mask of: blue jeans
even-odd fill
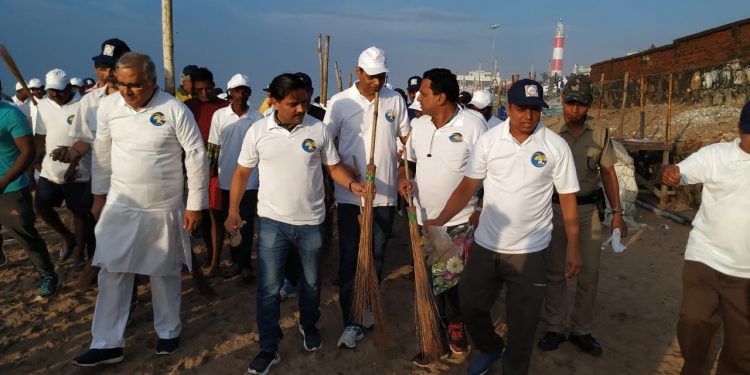
[[[279,292],[283,285],[285,264],[290,249],[296,248],[300,257],[301,269],[298,290],[299,300],[300,322],[303,327],[316,325],[320,317],[320,266],[323,238],[323,225],[292,225],[260,216],[259,221],[258,248],[258,262],[257,323],[260,335],[260,350],[274,352],[278,350],[278,345],[283,336],[279,323],[280,311],[280,301]]]
[[[346,204],[339,204],[337,210],[338,218],[340,263],[339,262],[340,304],[344,326],[353,325],[351,317],[351,309],[353,301],[353,293],[359,246],[360,230],[358,219],[360,209],[358,205]],[[383,264],[388,241],[392,236],[392,227],[395,211],[395,206],[373,207],[372,247],[374,262],[378,280],[382,280]]]

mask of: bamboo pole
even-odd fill
[[[645,90],[644,77],[641,73],[640,82],[640,137],[642,140],[645,136],[645,96],[644,98]]]
[[[172,11],[172,0],[162,0],[162,38],[164,75],[165,83],[164,90],[172,95],[175,95],[175,87],[174,64],[173,56],[174,52],[173,31],[172,22],[173,18]]]
[[[321,97],[320,102],[322,106],[324,104],[322,92],[323,88],[324,81],[323,66],[322,41],[322,34],[318,33],[317,44],[317,52],[319,63],[319,71],[320,83]]]
[[[352,86],[353,82],[353,76],[351,72],[350,71],[348,81],[347,88]]]
[[[672,101],[673,79],[673,73],[669,73],[668,98],[667,116],[665,126],[664,142],[666,146],[671,144],[670,133],[672,115]],[[661,184],[661,195],[658,208],[665,209],[668,203],[668,186],[665,184]],[[663,151],[662,160],[662,165],[667,165],[669,162],[670,147]]]
[[[359,218],[360,224],[360,235],[357,264],[355,276],[352,312],[352,320],[360,325],[363,321],[365,310],[369,306],[374,316],[377,341],[384,344],[387,340],[386,325],[379,288],[379,283],[374,265],[372,253],[372,227],[373,205],[375,193],[375,177],[376,167],[374,163],[374,156],[377,128],[379,100],[379,92],[375,94],[371,133],[370,155],[366,170],[365,182],[366,190],[364,206]]]
[[[407,214],[414,269],[415,297],[415,317],[417,340],[423,358],[430,360],[439,357],[443,352],[440,328],[438,321],[439,312],[436,307],[430,279],[431,275],[425,262],[420,242],[421,238],[418,226],[416,208],[413,203],[412,191],[407,193]],[[404,163],[407,180],[411,177],[408,158],[408,147],[404,147]]]
[[[341,71],[338,66],[337,62],[335,59],[334,64],[335,76],[337,84],[338,92],[344,91],[343,90],[343,83],[341,75]]]
[[[600,87],[599,98],[598,109],[597,118],[601,118],[601,112],[603,104],[604,92],[604,73],[601,73],[600,84],[599,89]]]
[[[624,132],[624,125],[625,109],[627,101],[627,90],[628,86],[629,72],[625,72],[624,81],[623,92],[623,96],[621,106],[621,118],[620,127],[619,131],[620,137],[624,138],[625,137]]]
[[[325,41],[323,47],[322,81],[323,80],[321,87],[321,97],[320,101],[321,105],[325,108],[327,103],[328,94],[328,84],[329,68],[328,70],[329,62],[329,56],[330,36],[326,34]]]

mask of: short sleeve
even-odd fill
[[[602,149],[599,162],[600,166],[605,167],[609,167],[614,165],[617,161],[617,157],[615,152],[610,138],[608,129],[603,129],[604,135],[604,139],[602,143]]]
[[[690,155],[684,160],[678,164],[680,172],[681,178],[680,184],[695,184],[708,182],[710,175],[709,177],[710,148],[705,147]]]
[[[258,129],[265,126],[258,123],[253,126],[247,132],[243,140],[241,150],[237,162],[240,165],[247,168],[254,168],[258,165],[259,157],[257,146],[257,142],[259,135]]]
[[[37,110],[36,110],[34,115],[33,122],[35,127],[34,130],[35,134],[44,135],[46,135],[46,127],[43,120],[42,111],[41,112],[37,106]],[[38,105],[42,105],[41,101]]]
[[[553,183],[557,192],[561,194],[567,194],[574,193],[580,190],[574,162],[571,150],[564,141],[560,138],[561,144],[557,146],[559,151],[559,156],[556,158],[553,173]]]
[[[330,135],[326,132],[325,126],[323,126],[322,131],[323,142],[323,146],[321,150],[321,155],[323,165],[334,165],[339,163],[340,159]]]
[[[15,107],[11,107],[9,106],[5,117],[2,121],[4,126],[9,132],[13,138],[17,138],[32,134],[32,130],[30,125],[27,119],[21,111]]]
[[[325,126],[326,130],[332,139],[338,138],[341,127],[341,124],[336,113],[339,107],[337,101],[333,101],[329,104],[329,108],[326,112],[323,122]]]
[[[221,145],[221,139],[220,135],[221,131],[221,123],[220,118],[222,110],[218,110],[213,113],[209,132],[208,143],[216,145]]]
[[[487,166],[489,149],[487,145],[489,144],[491,140],[486,133],[478,139],[470,158],[469,163],[465,172],[466,177],[474,179],[484,179],[487,174]]]

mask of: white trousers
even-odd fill
[[[124,333],[129,313],[135,274],[129,273],[115,273],[101,269],[98,276],[98,282],[99,292],[97,298],[92,325],[92,340],[90,348],[94,349],[115,348],[124,347]],[[158,337],[162,339],[169,339],[178,337],[181,330],[180,310],[181,298],[181,274],[166,276],[150,276],[150,280],[154,318],[154,327]]]

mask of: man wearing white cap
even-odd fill
[[[83,80],[79,77],[74,77],[70,79],[70,83],[72,87],[79,95],[83,96],[85,93]]]
[[[27,86],[31,93],[31,95],[35,97],[37,103],[46,96],[46,91],[44,87],[44,83],[40,79],[36,78],[32,78],[28,81]],[[37,106],[32,102],[30,106],[30,112],[29,116],[31,120],[32,129],[35,134],[36,132],[36,126],[35,121]],[[36,185],[33,182],[32,185]]]
[[[263,117],[258,112],[249,108],[248,101],[252,93],[249,78],[243,74],[234,74],[227,84],[227,92],[230,102],[229,106],[216,110],[213,115],[209,132],[207,152],[210,163],[210,169],[218,174],[218,183],[221,193],[223,202],[228,203],[232,177],[235,169],[245,135],[252,124]],[[257,168],[249,179],[246,191],[240,203],[240,215],[246,223],[240,230],[241,242],[233,246],[230,240],[230,248],[233,265],[241,270],[243,277],[243,281],[250,282],[254,279],[251,261],[251,254],[259,184]],[[221,248],[215,247],[209,271],[210,276],[218,271]],[[227,206],[221,208],[213,209],[221,224],[226,218]]]
[[[45,76],[45,85],[49,96],[39,102],[35,116],[37,151],[41,166],[36,167],[41,173],[36,187],[35,206],[38,215],[63,238],[63,246],[60,252],[60,260],[65,260],[75,251],[80,254],[86,246],[87,240],[88,226],[93,225],[86,220],[91,206],[90,193],[90,158],[79,163],[65,164],[52,157],[52,151],[61,146],[70,147],[76,140],[67,135],[80,106],[80,97],[73,91],[66,73],[60,69],[53,69]],[[54,208],[61,207],[62,201],[73,214],[74,222],[74,234],[69,230],[61,220]]]
[[[467,104],[467,108],[471,109],[473,113],[477,114],[486,121],[487,128],[490,129],[502,123],[502,121],[494,115],[493,111],[492,100],[493,95],[487,90],[479,90],[474,92],[471,101]]]
[[[461,181],[476,143],[480,136],[486,132],[485,120],[471,114],[471,110],[463,109],[457,104],[459,89],[456,75],[447,69],[435,68],[425,72],[421,82],[418,100],[425,115],[414,121],[413,128],[406,145],[408,162],[417,164],[415,168],[410,170],[416,175],[406,177],[405,168],[399,168],[399,191],[405,197],[413,189],[417,212],[417,220],[420,225],[429,218],[437,216],[455,188]],[[460,313],[458,286],[458,276],[450,283],[434,283],[433,290],[441,317],[444,321],[450,350],[454,353],[466,353],[468,349],[463,320]],[[478,219],[477,196],[473,196],[462,210],[451,218],[445,226],[446,231],[454,240],[470,232],[471,222]],[[413,359],[413,363],[421,367],[429,366],[429,361],[420,353]],[[433,271],[439,266],[430,264]],[[458,260],[464,262],[463,256],[459,256]],[[414,177],[414,187],[410,181]]]
[[[92,191],[94,195],[93,214],[97,218],[96,237],[99,250],[94,254],[93,265],[101,268],[98,277],[99,291],[92,324],[92,339],[90,350],[73,360],[74,364],[81,366],[94,366],[104,363],[116,363],[123,360],[124,336],[135,274],[148,275],[150,279],[155,332],[159,339],[156,346],[156,354],[170,354],[179,347],[182,264],[192,267],[189,232],[197,228],[200,220],[200,210],[207,207],[208,163],[198,127],[192,115],[183,103],[158,89],[154,62],[146,55],[129,51],[116,62],[116,78],[120,94],[102,102],[97,113],[97,133],[93,147],[93,172]],[[187,200],[183,195],[187,185]]]
[[[14,104],[21,110],[24,115],[28,118],[30,117],[30,111],[31,101],[29,98],[27,91],[23,89],[23,87],[19,81],[15,86],[16,94],[12,98]]]
[[[342,161],[354,176],[364,175],[370,156],[370,145],[373,128],[373,112],[377,104],[378,113],[373,160],[376,167],[372,234],[374,262],[379,279],[381,278],[386,246],[390,237],[397,199],[396,184],[396,139],[400,137],[404,142],[410,130],[406,104],[402,97],[393,90],[384,87],[388,70],[384,51],[376,47],[370,47],[361,53],[355,70],[358,80],[353,86],[331,97],[324,121],[331,135],[338,140],[338,150]],[[340,303],[345,329],[339,341],[339,347],[355,348],[357,341],[363,338],[363,329],[352,321],[351,312],[360,230],[357,218],[360,212],[360,198],[344,187],[336,186],[335,197],[338,203],[339,259]],[[374,103],[375,93],[379,93],[379,103]]]

